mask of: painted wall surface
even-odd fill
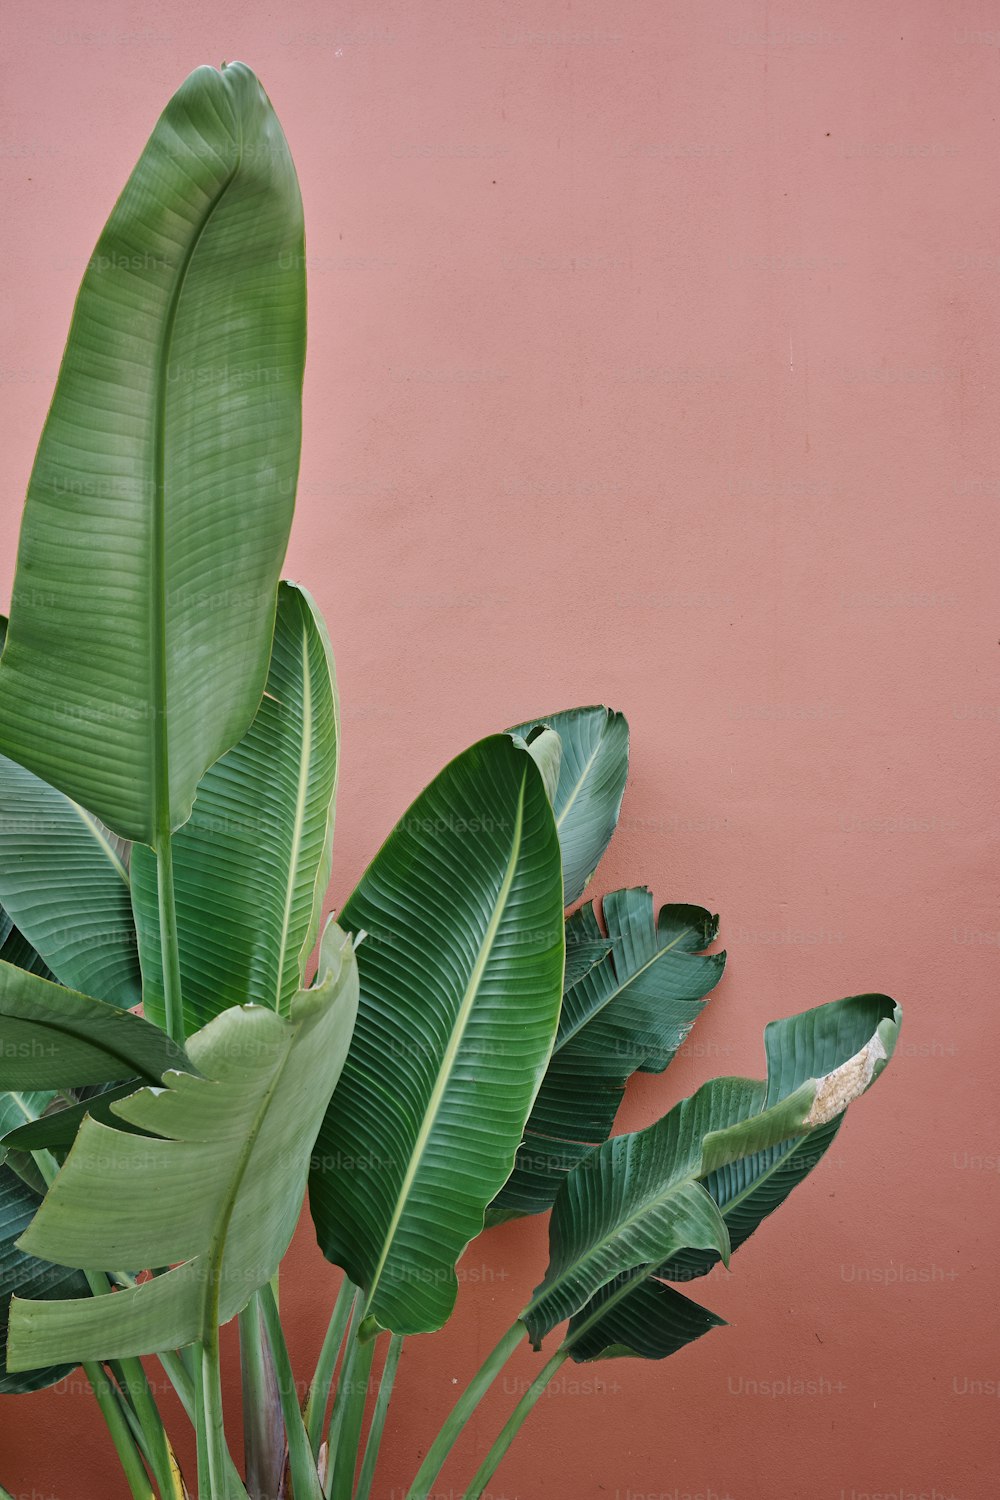
[[[628,712],[634,766],[621,825],[598,888],[647,880],[660,899],[699,901],[721,911],[729,972],[671,1073],[631,1088],[622,1123],[641,1125],[713,1073],[762,1070],[761,1028],[771,1016],[869,988],[893,992],[908,1011],[901,1055],[805,1188],[701,1293],[731,1324],[660,1367],[620,1361],[570,1373],[538,1410],[491,1487],[492,1500],[861,1500],[871,1494],[981,1500],[996,1495],[998,1332],[996,760],[1000,347],[1000,221],[997,194],[1000,3],[629,0],[220,4],[45,1],[8,10],[3,66],[0,600],[8,600],[19,509],[83,264],[165,98],[195,64],[240,56],[258,69],[283,120],[301,175],[307,214],[311,329],[302,484],[288,571],[318,595],[337,651],[345,723],[333,901],[341,901],[404,805],[454,752],[488,731],[550,709],[602,700]],[[377,1494],[401,1498],[423,1444],[543,1270],[544,1232],[533,1222],[500,1230],[469,1253],[455,1321],[406,1347]],[[67,1388],[3,1405],[0,1480],[19,1498],[114,1500],[126,1494],[87,1398]],[[337,1282],[303,1226],[282,1291],[301,1377],[311,1368]],[[437,1492],[455,1497],[529,1376],[526,1354],[484,1409]]]

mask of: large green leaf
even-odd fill
[[[579,1310],[609,1282],[637,1264],[652,1268],[686,1245],[712,1249],[728,1261],[729,1239],[718,1207],[702,1185],[704,1137],[728,1117],[727,1089],[707,1084],[717,1098],[703,1090],[648,1130],[614,1138],[600,1147],[566,1177],[553,1207],[550,1228],[550,1262],[546,1273],[523,1317],[535,1348],[549,1331]]]
[[[0,1089],[23,1091],[68,1088],[119,1081],[137,1076],[158,1083],[166,1070],[191,1068],[185,1053],[155,1026],[136,1015],[61,986],[4,962],[0,962],[0,1024],[3,1033],[0,1048]]]
[[[7,1361],[13,1370],[35,1363],[122,1357],[179,1347],[206,1336],[245,1306],[252,1293],[272,1277],[292,1236],[301,1207],[313,1141],[349,1044],[357,1004],[357,971],[350,940],[331,923],[321,945],[319,982],[295,997],[288,1019],[260,1006],[232,1007],[189,1040],[190,1056],[202,1075],[166,1073],[163,1088],[142,1090],[115,1105],[116,1115],[150,1134],[129,1134],[89,1118],[20,1245],[23,1250],[62,1266],[175,1265],[169,1272],[111,1296],[76,1302],[13,1301]]]
[[[167,105],[99,240],[80,290],[54,396],[31,478],[21,534],[8,638],[0,666],[0,750],[91,811],[120,836],[152,844],[186,821],[204,771],[243,735],[261,699],[269,657],[278,577],[291,520],[299,454],[305,310],[302,210],[295,173],[280,126],[255,76],[242,64],[193,72]]]
[[[485,1208],[507,1176],[550,1051],[558,1015],[564,951],[559,845],[542,777],[531,757],[506,734],[484,739],[453,761],[418,798],[394,829],[341,914],[345,927],[368,934],[358,949],[361,987],[358,1023],[344,1073],[317,1141],[309,1198],[321,1248],[364,1290],[368,1317],[397,1333],[428,1331],[444,1324],[456,1295],[455,1263],[468,1241],[482,1229]]]
[[[0,755],[0,941],[7,939],[12,920],[62,983],[128,1008],[141,1000],[141,982],[129,889],[128,846],[108,831],[94,816],[8,757]],[[7,621],[0,615],[0,647],[6,638]]]
[[[330,871],[338,749],[338,717],[333,662],[326,630],[310,595],[293,584],[280,585],[274,643],[265,696],[251,726],[241,742],[209,770],[200,784],[192,817],[173,838],[173,862],[186,1030],[195,1030],[232,1005],[251,1001],[286,1013],[294,993],[302,985],[306,961],[314,945]],[[141,845],[132,852],[133,895],[145,978],[144,1013],[162,1024],[164,1008],[155,858]]]
[[[551,1264],[523,1317],[536,1348],[547,1332],[569,1316],[587,1324],[589,1359],[601,1341],[618,1349],[624,1343],[621,1307],[629,1298],[628,1272],[642,1285],[651,1274],[661,1278],[683,1249],[709,1250],[727,1262],[732,1240],[721,1207],[707,1190],[706,1181],[745,1159],[754,1158],[807,1131],[828,1126],[882,1072],[894,1049],[901,1013],[890,998],[874,994],[838,1001],[771,1025],[766,1032],[768,1083],[736,1078],[714,1079],[649,1128],[605,1142],[566,1177],[553,1208],[550,1230]],[[617,1278],[615,1293],[602,1307],[603,1317],[594,1322],[592,1298]]]
[[[554,806],[562,853],[565,906],[580,898],[602,856],[617,825],[628,772],[629,730],[623,714],[597,706],[564,711],[512,727],[511,733],[528,740],[540,725],[557,732],[562,749]]]
[[[682,1044],[723,971],[726,954],[707,954],[703,951],[716,937],[719,919],[700,907],[667,904],[655,916],[651,892],[642,886],[618,891],[603,897],[603,914],[610,951],[566,989],[554,1052],[530,1116],[514,1170],[491,1207],[490,1223],[549,1209],[567,1172],[610,1135],[628,1078],[638,1069],[662,1072]],[[599,945],[604,937],[592,902],[567,919],[567,956]]]
[[[804,1136],[783,1141],[762,1152],[726,1165],[706,1178],[704,1185],[723,1211],[733,1250],[742,1245],[822,1159],[841,1128],[843,1113]],[[861,996],[838,1002],[831,1018],[824,1007],[770,1023],[764,1034],[769,1070],[768,1099],[773,1103],[790,1095],[808,1077],[831,1071],[842,1053],[861,1049],[884,996]],[[686,1281],[706,1274],[718,1260],[710,1253],[685,1250],[660,1271],[669,1279]],[[756,1108],[766,1107],[763,1084]],[[838,1021],[839,1032],[829,1025],[830,1018]]]
[[[783,1141],[761,1152],[728,1165],[704,1179],[706,1188],[719,1205],[727,1225],[732,1249],[738,1249],[822,1159],[839,1130],[842,1120],[841,1116],[805,1136]],[[686,1282],[707,1274],[718,1262],[718,1256],[709,1251],[684,1248],[657,1272],[668,1280]],[[760,1085],[761,1095],[746,1101],[749,1115],[756,1112],[764,1087]]]
[[[73,1368],[72,1364],[52,1365],[15,1374],[6,1369],[6,1353],[8,1312],[12,1296],[36,1299],[64,1298],[89,1295],[88,1283],[82,1272],[57,1266],[24,1253],[15,1245],[38,1211],[42,1198],[5,1164],[0,1164],[0,1395],[41,1389],[61,1379]]]
[[[706,1274],[720,1260],[717,1252],[684,1248],[649,1275],[645,1267],[627,1272],[604,1288],[571,1321],[566,1341],[576,1362],[627,1355],[661,1360],[724,1321],[680,1294],[662,1279],[688,1282]],[[706,1177],[704,1185],[721,1209],[733,1251],[739,1248],[769,1214],[775,1211],[825,1154],[840,1128],[842,1114],[825,1125],[752,1156],[741,1159]],[[758,1102],[763,1099],[764,1085],[759,1085]]]

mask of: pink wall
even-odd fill
[[[625,1124],[644,1123],[714,1072],[760,1072],[762,1026],[769,1017],[870,987],[892,991],[908,1008],[903,1052],[810,1183],[703,1293],[733,1323],[661,1367],[619,1362],[583,1372],[581,1388],[544,1402],[491,1488],[496,1500],[632,1500],[693,1495],[741,1500],[858,1500],[869,1493],[977,1500],[993,1497],[997,1391],[996,837],[999,243],[997,201],[998,4],[836,0],[825,6],[695,0],[549,3],[214,4],[47,3],[8,16],[2,158],[4,480],[0,598],[7,601],[19,507],[83,263],[160,106],[194,64],[239,56],[258,69],[283,120],[301,175],[308,220],[311,320],[303,480],[289,569],[319,595],[337,651],[344,710],[344,760],[333,899],[341,900],[401,808],[453,752],[487,731],[547,709],[600,700],[626,710],[633,728],[633,779],[601,887],[647,879],[661,899],[699,900],[720,910],[732,964],[690,1046],[665,1080],[645,1079],[629,1096]],[[502,1230],[472,1251],[458,1316],[445,1334],[408,1344],[378,1493],[398,1498],[436,1421],[540,1274],[545,1252],[539,1224]],[[3,1406],[0,1478],[16,1495],[82,1500],[124,1495],[85,1399],[55,1392]],[[301,1371],[317,1349],[334,1281],[303,1235],[284,1284]],[[814,1381],[815,1395],[754,1395],[754,1382]],[[473,1427],[487,1442],[512,1402],[511,1386]],[[470,1475],[468,1452],[438,1486],[450,1497]]]

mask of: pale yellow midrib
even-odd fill
[[[231,1223],[236,1206],[258,1139],[295,1048],[300,1028],[289,1023],[290,1034],[284,1043],[282,1053],[254,1111],[246,1137],[240,1143],[227,1190],[214,1220],[214,1228],[203,1255],[213,1273],[206,1280],[206,1287],[202,1297],[203,1336],[210,1333],[218,1322],[217,1314],[222,1294],[222,1279]]]
[[[583,1266],[589,1265],[610,1245],[626,1236],[636,1225],[659,1209],[664,1207],[690,1187],[702,1187],[706,1201],[715,1206],[717,1217],[724,1227],[728,1240],[728,1227],[721,1209],[705,1188],[701,1177],[708,1174],[698,1171],[689,1171],[654,1192],[650,1197],[643,1199],[635,1210],[619,1221],[599,1240],[586,1247],[577,1260],[572,1261],[547,1284],[543,1281],[520,1316],[524,1316],[543,1304]],[[707,1217],[712,1218],[710,1208]]]
[[[587,760],[566,802],[556,819],[556,828],[561,828],[563,821],[577,798],[598,756],[604,736],[602,731],[597,743]]]
[[[123,862],[104,833],[103,826],[89,811],[67,797],[68,804],[92,834],[100,849],[127,887],[131,886],[128,872]]]
[[[302,733],[299,760],[298,781],[291,852],[276,970],[276,990],[274,998],[274,1010],[280,1011],[293,903],[297,877],[300,867],[308,785],[308,775],[313,733],[313,719],[311,669],[308,630],[302,625],[303,681]]]
[[[673,941],[658,949],[654,955],[642,965],[621,984],[617,986],[607,1000],[581,1020],[572,1026],[558,1042],[555,1050],[560,1050],[593,1020],[598,1015],[611,1004],[645,972],[654,965],[665,955],[672,951],[682,939],[695,929],[686,926]]]
[[[6,1091],[6,1097],[12,1099],[22,1114],[26,1123],[33,1123],[40,1117],[30,1111],[21,1092],[13,1091]]]

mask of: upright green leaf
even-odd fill
[[[567,1172],[610,1135],[628,1078],[638,1069],[662,1072],[685,1039],[724,969],[725,955],[703,952],[717,935],[718,918],[699,906],[666,905],[655,915],[650,890],[643,887],[620,890],[602,898],[608,952],[566,988],[554,1051],[526,1127],[514,1170],[490,1208],[490,1223],[549,1209]],[[570,915],[566,929],[567,955],[585,951],[605,939],[592,902]]]
[[[120,836],[151,844],[186,821],[203,772],[243,735],[259,703],[267,671],[278,577],[291,519],[299,454],[305,311],[302,210],[294,168],[277,119],[254,74],[242,64],[194,71],[168,103],[99,240],[80,290],[63,363],[31,478],[21,535],[8,638],[0,666],[0,750],[95,814]]]
[[[564,905],[571,905],[582,895],[610,840],[618,820],[627,777],[630,731],[623,715],[603,707],[588,707],[564,711],[516,726],[509,732],[527,740],[540,725],[557,732],[562,750],[554,807],[562,854],[564,882]]]
[[[260,1006],[233,1007],[189,1040],[190,1056],[202,1075],[168,1072],[162,1088],[142,1090],[114,1106],[117,1116],[150,1134],[133,1135],[86,1118],[72,1150],[19,1247],[58,1265],[175,1265],[172,1270],[113,1296],[68,1302],[13,1301],[7,1363],[16,1370],[38,1362],[116,1358],[180,1347],[206,1336],[237,1313],[276,1270],[293,1232],[302,1205],[311,1148],[349,1043],[357,1002],[357,972],[350,941],[331,923],[322,943],[318,984],[295,996],[288,1019]]]
[[[109,832],[95,817],[17,763],[0,754],[0,944],[7,938],[13,921],[62,983],[128,1008],[141,1000],[141,982],[129,889],[128,845]],[[0,648],[6,637],[7,621],[0,615]]]
[[[557,1322],[588,1280],[595,1294],[574,1309],[565,1343],[574,1359],[586,1360],[624,1353],[659,1359],[698,1335],[699,1324],[712,1314],[660,1289],[664,1280],[701,1275],[726,1254],[723,1245],[686,1246],[667,1234],[658,1239],[663,1255],[636,1254],[633,1242],[615,1252],[653,1212],[660,1213],[678,1189],[698,1182],[717,1209],[729,1248],[735,1248],[805,1174],[802,1170],[777,1193],[774,1173],[813,1140],[813,1162],[821,1155],[848,1104],[869,1088],[892,1056],[900,1024],[900,1009],[887,996],[867,995],[834,1002],[769,1025],[765,1033],[768,1082],[716,1078],[647,1130],[611,1140],[568,1177],[552,1214],[553,1261],[525,1319],[536,1341]],[[613,1276],[602,1277],[610,1261],[614,1263]]]
[[[566,1316],[591,1317],[588,1299],[628,1271],[639,1281],[658,1275],[684,1247],[713,1251],[727,1262],[731,1242],[722,1211],[703,1184],[708,1177],[810,1130],[826,1126],[872,1083],[891,1057],[899,1027],[899,1008],[886,996],[862,996],[826,1005],[768,1028],[766,1038],[769,1071],[767,1085],[746,1079],[720,1077],[707,1084],[648,1129],[608,1140],[567,1176],[554,1205],[550,1229],[551,1263],[524,1316],[534,1344]],[[690,1211],[695,1187],[697,1210],[715,1224],[715,1242],[707,1232],[685,1240],[682,1220]],[[615,1303],[619,1306],[626,1293],[621,1286]]]
[[[286,1013],[315,942],[330,872],[339,734],[333,659],[324,623],[309,593],[290,583],[281,584],[273,648],[265,696],[244,739],[208,771],[200,784],[192,817],[173,838],[174,877],[186,1030],[195,1030],[232,1005],[251,1001]],[[132,852],[133,894],[145,979],[144,1014],[162,1024],[164,1014],[155,858],[141,845]]]
[[[362,991],[357,1028],[344,1072],[317,1141],[309,1198],[321,1248],[364,1291],[368,1318],[398,1334],[439,1328],[450,1314],[456,1294],[455,1261],[483,1223],[484,1210],[510,1171],[524,1123],[549,1055],[558,1015],[564,951],[559,845],[543,780],[531,757],[505,734],[484,739],[453,761],[418,798],[394,829],[341,914],[346,928],[367,934],[358,951]]]

